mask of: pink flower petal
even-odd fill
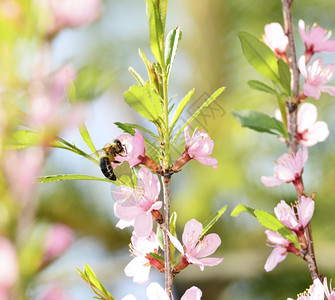
[[[137,206],[132,206],[122,205],[126,203],[119,203],[119,202],[114,204],[114,213],[116,217],[125,221],[130,221],[135,220],[135,219],[139,214],[143,214],[144,212],[142,208]]]
[[[265,186],[270,187],[278,186],[284,183],[285,181],[279,179],[275,177],[269,176],[262,176],[261,179],[261,181]]]
[[[173,236],[169,231],[168,234],[171,242],[178,251],[183,255],[185,254],[184,250],[182,245],[177,238]]]
[[[266,45],[276,54],[276,52],[283,53],[285,52],[288,46],[288,39],[284,32],[282,26],[278,23],[277,24],[276,22],[265,25],[264,32],[265,30],[265,35],[263,36],[263,40]]]
[[[277,205],[274,210],[275,214],[279,221],[281,221],[284,225],[292,230],[299,230],[300,226],[300,225],[297,219],[294,211],[291,206],[290,206],[283,200],[281,200]]]
[[[152,231],[153,226],[153,222],[152,215],[150,214],[143,213],[137,215],[134,224],[134,231],[137,237],[145,237],[149,236]]]
[[[289,245],[289,241],[282,236],[277,232],[272,231],[270,230],[266,230],[265,232],[267,236],[268,241],[276,245],[287,246]]]
[[[14,284],[18,277],[19,273],[17,257],[16,251],[11,241],[6,238],[2,236],[0,236],[0,271],[1,269],[0,276],[0,287],[2,287],[6,289],[14,285]]]
[[[215,233],[211,233],[211,234],[206,235],[201,242],[199,242],[197,246],[195,248],[196,254],[197,252],[197,257],[205,257],[210,255],[214,253],[220,245],[221,244],[221,240],[219,236]]]
[[[143,189],[144,193],[150,200],[155,201],[158,197],[160,193],[160,182],[157,175],[152,173],[149,169],[145,168],[141,168],[138,173],[138,186],[139,190]]]
[[[200,300],[202,296],[202,291],[198,288],[194,286],[190,288],[184,293],[184,294],[181,299],[182,300]]]
[[[310,221],[313,215],[314,211],[315,204],[313,200],[311,198],[302,196],[298,206],[298,211],[299,223],[301,223],[304,228],[305,228]]]
[[[316,143],[324,141],[329,135],[329,131],[328,126],[325,122],[321,121],[316,122],[313,126],[311,126],[307,132],[303,135],[304,140],[300,140],[300,144],[305,146],[307,147],[315,145]]]
[[[184,229],[183,233],[182,238],[183,243],[188,251],[192,249],[200,239],[202,233],[203,227],[201,223],[194,219],[192,219],[186,223]]]
[[[281,247],[275,247],[269,256],[266,262],[264,267],[266,272],[270,272],[271,271],[277,266],[277,264],[281,262],[285,259],[287,255],[287,251],[285,248]]]
[[[149,278],[150,268],[145,266],[148,262],[148,260],[141,256],[139,256],[132,259],[125,268],[124,270],[127,277],[133,277],[133,281],[136,283],[141,284],[145,284],[149,282]]]
[[[216,159],[212,157],[195,157],[194,159],[198,161],[204,165],[211,166],[216,170],[217,169],[217,165],[218,163]]]
[[[153,282],[148,286],[147,290],[147,294],[148,300],[168,300],[170,299],[166,292],[165,291],[158,283],[154,282]]]
[[[313,104],[309,103],[303,103],[300,108],[298,112],[298,117],[297,115],[298,123],[298,130],[299,132],[303,132],[307,129],[308,129],[316,122],[317,118],[317,110],[315,106]]]
[[[323,85],[319,87],[321,92],[325,92],[334,97],[335,95],[335,87],[333,86]]]

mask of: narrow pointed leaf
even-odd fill
[[[169,32],[167,35],[165,45],[165,64],[168,71],[167,72],[167,78],[169,78],[173,64],[174,60],[177,50],[179,42],[181,39],[182,33],[180,27],[177,27]]]
[[[108,183],[112,182],[108,179],[106,178],[92,176],[90,175],[70,174],[62,174],[58,175],[51,175],[40,177],[38,178],[38,182],[42,183],[46,183],[58,181],[75,180],[92,180],[110,182]]]
[[[8,149],[17,149],[35,146],[39,145],[40,141],[40,134],[36,132],[29,130],[18,130],[14,132],[9,136],[4,137],[4,139],[3,143],[7,150]],[[61,148],[66,149],[68,148],[61,143],[57,141],[53,141],[50,145],[50,147]]]
[[[140,57],[144,63],[146,67],[148,74],[150,83],[155,87],[156,91],[159,91],[158,76],[156,73],[156,70],[153,63],[147,59],[147,58],[144,53],[141,49],[139,49],[139,53]]]
[[[287,239],[295,244],[295,246],[299,248],[299,242],[297,238],[292,232],[292,231],[283,224],[273,215],[263,210],[255,210],[254,213],[260,223],[265,227],[273,231],[277,232]]]
[[[225,89],[225,87],[222,87],[217,90],[206,100],[202,106],[198,108],[195,112],[185,123],[177,133],[174,137],[171,143],[171,147],[173,145],[179,135],[186,127],[189,124],[200,114],[202,110],[210,105]]]
[[[280,136],[285,136],[285,129],[283,123],[274,118],[262,113],[258,112],[245,110],[246,111],[232,111],[232,114],[243,127],[247,127],[256,131],[260,132],[264,132]]]
[[[280,79],[280,83],[281,85],[284,89],[288,96],[291,94],[291,75],[290,70],[288,66],[282,59],[278,60],[278,67]]]
[[[164,258],[161,256],[155,253],[151,252],[150,251],[149,255],[154,258],[161,261],[164,261]]]
[[[209,229],[216,223],[226,210],[227,206],[227,205],[223,207],[219,210],[219,211],[215,213],[206,220],[203,224],[203,228],[202,235],[200,236],[204,236]]]
[[[130,69],[128,69],[130,73],[134,76],[135,80],[137,81],[139,85],[143,87],[146,83],[145,81],[134,68],[130,67],[128,68]]]
[[[176,229],[177,213],[175,212],[173,212],[170,217],[170,226],[169,230],[172,235],[176,237]],[[174,265],[175,248],[171,242],[171,246],[170,248],[172,262]]]
[[[105,288],[100,282],[96,276],[96,275],[92,269],[89,265],[85,264],[84,272],[86,276],[92,285],[98,289],[104,295],[97,294],[100,296],[105,296],[104,298],[112,300],[114,300],[114,298],[112,296]]]
[[[240,204],[238,205],[237,205],[231,213],[231,216],[236,217],[242,212],[244,212],[248,213],[253,216],[255,216],[254,213],[255,210],[249,207],[244,205],[245,204]]]
[[[267,93],[275,95],[279,94],[277,92],[277,91],[265,84],[259,81],[255,80],[250,80],[249,82],[248,80],[248,85],[253,89]]]
[[[257,38],[250,34],[246,32],[240,32],[238,35],[241,42],[243,52],[248,61],[254,68],[258,72],[275,82],[280,84],[281,82],[278,69],[277,58],[270,48],[268,47],[262,42]]]
[[[90,136],[87,129],[85,124],[79,126],[79,131],[82,137],[86,144],[89,148],[92,153],[95,153],[97,151],[95,146],[94,145]]]
[[[283,123],[285,130],[285,135],[283,136],[287,141],[289,138],[289,137],[287,125],[287,121],[286,104],[286,99],[279,95],[277,95],[277,101],[278,105],[281,115],[283,122]]]
[[[160,15],[159,8],[159,2],[156,0],[146,0],[146,7],[147,17],[149,25],[150,37],[150,43],[152,52],[158,63],[161,65],[164,63],[163,57],[164,33],[164,29]]]
[[[180,102],[177,107],[176,111],[173,116],[170,127],[170,128],[171,133],[173,129],[180,116],[185,108],[188,102],[189,102],[195,91],[195,89],[190,90],[188,93]]]

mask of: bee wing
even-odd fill
[[[102,157],[104,153],[104,150],[102,149],[100,149],[95,152],[89,154],[89,156],[90,156],[94,158],[100,159],[101,155]]]

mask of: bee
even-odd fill
[[[106,144],[100,151],[99,149],[99,153],[101,153],[100,160],[100,168],[105,177],[113,181],[117,180],[116,179],[116,176],[113,171],[112,162],[117,163],[121,163],[117,161],[116,162],[115,158],[117,155],[121,155],[121,157],[123,153],[126,153],[126,149],[124,145],[122,145],[121,141],[117,139],[116,138],[113,142]]]

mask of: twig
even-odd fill
[[[297,102],[299,98],[299,73],[296,56],[294,36],[293,22],[292,18],[291,9],[291,5],[294,0],[282,0],[283,10],[283,15],[285,32],[288,38],[288,56],[290,69],[292,78],[291,79],[291,89],[293,93],[293,98],[287,99],[286,104],[288,108],[289,115],[290,129],[290,137],[288,147],[289,152],[297,153],[298,140],[297,129]]]
[[[165,271],[165,290],[169,296],[170,299],[172,299],[172,289],[173,277],[171,263],[171,257],[170,240],[168,235],[167,232],[169,230],[170,218],[170,189],[171,175],[166,175],[162,177],[163,179],[164,201],[164,231],[163,229],[164,237],[164,249]]]
[[[288,108],[289,115],[290,129],[289,135],[290,137],[288,145],[288,151],[293,153],[297,152],[298,145],[297,124],[297,112],[299,97],[299,75],[300,77],[297,61],[295,47],[294,35],[293,22],[291,10],[291,6],[294,0],[282,0],[283,10],[283,16],[284,22],[285,32],[288,37],[288,52],[289,64],[292,78],[291,79],[291,89],[293,93],[293,97],[287,99],[286,104]],[[311,227],[309,223],[305,230],[305,234],[307,242],[307,248],[305,251],[301,251],[301,256],[307,263],[311,277],[314,279],[318,278],[319,276],[315,255],[312,236]]]

